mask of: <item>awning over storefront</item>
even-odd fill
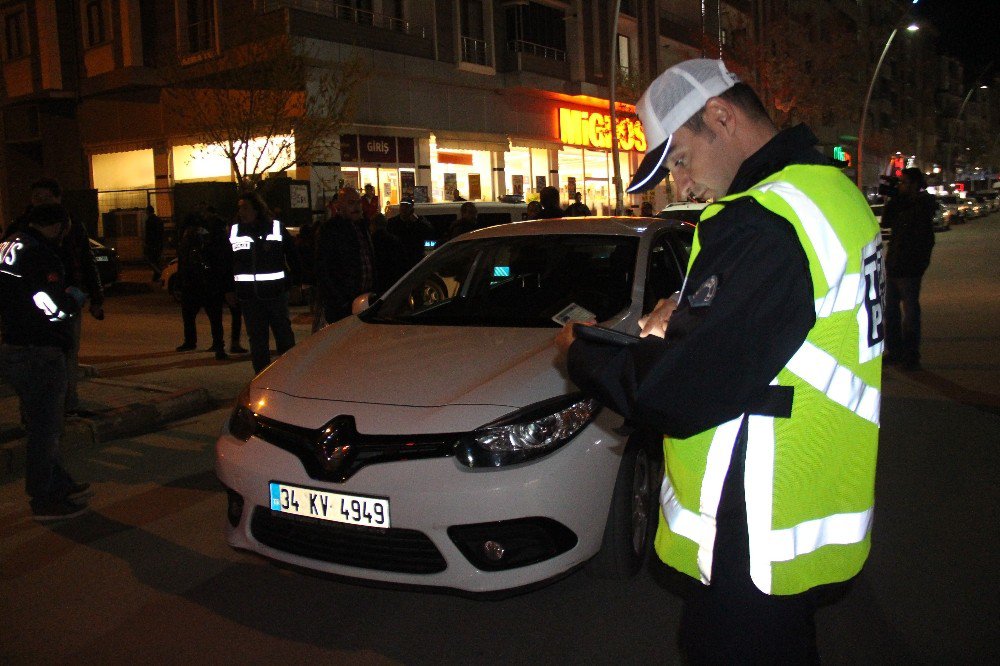
[[[451,132],[434,132],[436,140],[436,145],[439,150],[472,150],[505,152],[509,150],[510,142],[507,136],[495,134]]]

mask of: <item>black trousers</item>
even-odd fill
[[[783,596],[763,594],[750,579],[744,476],[747,432],[744,420],[724,484],[717,516],[717,535],[714,548],[710,586],[694,585],[685,599],[678,635],[680,649],[688,664],[819,664],[814,618],[818,595],[812,590],[802,594]]]
[[[246,325],[252,362],[255,373],[259,373],[271,363],[269,343],[271,330],[273,330],[278,355],[294,347],[295,341],[291,326],[288,305],[288,295],[285,291],[278,297],[271,299],[240,299],[240,305]]]
[[[224,337],[222,321],[222,315],[223,295],[195,289],[185,289],[182,293],[181,305],[184,330],[184,345],[197,345],[196,315],[203,307],[209,320],[213,344],[213,348],[222,349],[224,345]]]
[[[886,282],[885,306],[886,352],[904,363],[916,362],[920,361],[921,325],[921,311],[919,299],[921,287],[922,276],[912,277],[898,277],[894,278],[890,276]]]

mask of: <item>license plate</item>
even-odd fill
[[[389,528],[390,524],[388,499],[337,493],[271,482],[270,487],[271,509],[274,511],[347,524],[381,528]]]

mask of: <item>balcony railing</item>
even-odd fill
[[[426,29],[409,21],[393,16],[376,12],[360,9],[329,0],[256,0],[259,12],[275,10],[284,7],[288,7],[331,17],[339,20],[420,37],[426,38]]]
[[[510,40],[507,44],[508,51],[515,53],[525,53],[537,57],[562,62],[566,62],[566,52],[562,50],[522,40]]]
[[[484,66],[492,66],[492,59],[489,48],[489,44],[484,40],[463,36],[462,39],[462,61]]]

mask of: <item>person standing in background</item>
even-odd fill
[[[902,171],[897,193],[885,206],[882,223],[891,231],[886,260],[886,355],[883,363],[891,365],[897,364],[905,370],[920,370],[921,309],[919,300],[922,278],[929,265],[935,240],[932,222],[938,206],[933,197],[925,191],[926,184],[921,169],[910,167]]]

